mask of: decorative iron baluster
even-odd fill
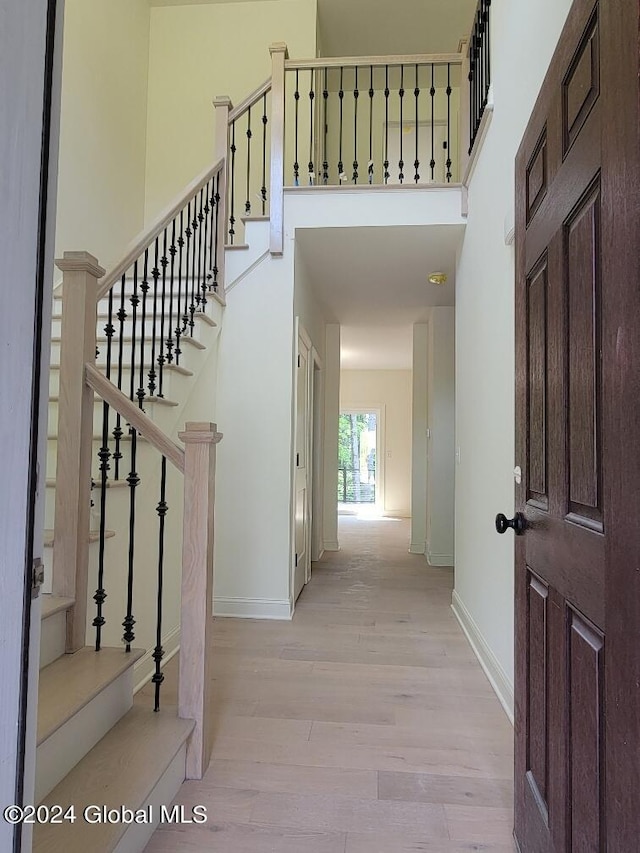
[[[229,228],[228,234],[229,238],[229,242],[232,246],[234,242],[235,232],[235,165],[236,146],[235,143],[235,120],[232,121],[231,142],[231,170],[230,193],[230,205]]]
[[[325,67],[324,72],[323,105],[323,114],[324,118],[323,125],[323,169],[322,178],[324,186],[328,184],[328,173],[329,165],[327,157],[327,147],[328,125],[327,121],[328,101],[329,94],[328,87],[328,71]]]
[[[245,215],[249,216],[251,212],[250,187],[251,152],[251,142],[252,138],[251,121],[251,107],[249,107],[247,113],[247,129],[246,133],[247,141],[247,166],[246,189]]]
[[[148,276],[148,247],[144,252],[143,280],[140,287],[142,294],[142,306],[141,327],[140,350],[139,381],[139,386],[137,392],[137,396],[139,407],[143,409],[144,400],[146,395],[144,369],[145,371],[145,359],[146,321],[146,312],[147,294],[149,289]]]
[[[118,343],[118,358],[117,381],[117,387],[122,391],[124,346],[124,324],[127,316],[125,308],[125,296],[126,276],[124,273],[121,278],[120,297],[120,306],[117,312],[116,316],[119,322]],[[123,433],[120,414],[118,413],[116,419],[116,424],[113,432],[113,436],[115,440],[115,450],[113,455],[115,480],[119,480],[119,464],[122,457],[120,446]]]
[[[184,209],[180,213],[180,223],[179,227],[180,235],[178,239],[178,289],[176,311],[175,344],[175,356],[176,364],[179,365],[182,352],[180,345],[180,340],[183,333],[182,297],[183,291],[183,249],[185,244],[184,235]],[[185,296],[185,305],[186,303],[186,294]]]
[[[313,185],[315,180],[314,151],[313,153],[314,137],[314,102],[315,96],[313,71],[311,68],[310,73],[310,85],[309,96],[310,118],[309,156],[308,171],[308,175],[309,185]]]
[[[154,708],[155,713],[160,710],[160,689],[165,677],[161,670],[161,662],[164,656],[164,652],[162,644],[163,587],[164,575],[164,552],[165,518],[168,511],[168,506],[166,500],[166,459],[163,455],[161,465],[160,499],[156,509],[159,520],[158,564],[157,581],[156,628],[156,645],[152,655],[155,665],[155,670],[152,680],[155,689]]]
[[[339,105],[339,155],[338,170],[339,184],[348,179],[343,169],[343,161],[342,157],[343,147],[343,101],[344,97],[343,80],[343,74],[344,70],[341,65],[340,72]]]
[[[174,358],[173,347],[174,349],[173,328],[174,298],[175,258],[177,252],[176,241],[176,221],[174,217],[172,224],[171,241],[169,249],[170,257],[170,278],[168,332],[168,336],[166,340],[166,357],[167,363],[171,364]]]
[[[267,136],[267,126],[268,122],[267,109],[267,96],[266,92],[263,96],[263,108],[262,121],[263,129],[262,152],[262,178],[261,193],[262,215],[266,215],[267,190],[266,183],[266,154],[267,146],[266,142]]]
[[[431,158],[430,162],[431,176],[431,180],[435,181],[435,168],[436,164],[435,157],[435,96],[436,92],[435,85],[435,66],[432,62],[431,67],[431,85],[430,89],[431,107]]]
[[[488,94],[491,83],[491,62],[490,39],[490,12],[491,0],[484,0],[484,7],[483,17],[485,24],[485,45],[486,67],[486,90],[485,107],[488,99]]]
[[[215,230],[214,253],[213,278],[213,288],[216,293],[218,290],[218,275],[219,271],[218,262],[218,244],[219,222],[220,197],[219,186],[220,174],[219,173],[216,177],[215,187],[216,185],[215,196]]]
[[[385,67],[385,87],[384,91],[385,101],[385,139],[384,160],[383,164],[384,168],[383,178],[384,176],[384,185],[388,184],[388,180],[390,176],[389,170],[388,149],[389,112],[389,96],[390,92],[389,87],[389,68],[387,64]]]
[[[164,397],[163,389],[164,371],[164,366],[166,359],[164,353],[164,334],[165,322],[166,300],[166,272],[168,264],[167,249],[167,229],[165,228],[163,234],[163,244],[162,255],[160,261],[162,269],[162,283],[160,321],[159,337],[158,342],[159,353],[157,358],[158,370],[158,391],[157,396],[161,398]]]
[[[452,92],[451,81],[451,66],[449,62],[447,65],[447,87],[446,91],[447,97],[447,144],[446,177],[447,183],[451,182],[452,175],[451,168],[452,164],[451,153],[451,96]]]
[[[207,302],[207,294],[213,287],[213,222],[215,199],[215,194],[214,190],[215,182],[215,178],[213,177],[207,182],[205,194],[205,263],[204,267],[205,271],[205,281],[203,281],[203,297],[202,301],[203,309]]]
[[[373,66],[370,66],[370,72],[369,101],[369,151],[368,174],[368,183],[373,184],[374,169],[373,152],[373,100],[375,92],[373,86]]]
[[[95,645],[95,650],[99,651],[101,647],[101,641],[102,629],[106,622],[103,613],[103,606],[107,596],[104,587],[105,554],[106,532],[106,500],[110,454],[109,445],[109,404],[103,400],[102,444],[98,454],[101,486],[99,538],[98,571],[96,591],[93,597],[96,607],[96,615],[91,625],[96,628]],[[113,310],[113,288],[108,294],[108,319],[104,329],[107,338],[106,347],[106,377],[110,380],[111,372],[111,354],[112,340],[115,329],[112,322]]]
[[[299,70],[296,68],[295,79],[295,84],[294,99],[295,103],[294,112],[294,161],[293,168],[294,186],[299,186],[299,165],[298,150],[299,128],[299,101],[300,97],[299,86]]]
[[[197,266],[197,277],[194,275],[192,300],[196,310],[200,307],[202,299],[203,266],[202,261],[202,243],[203,231],[202,224],[204,220],[203,207],[203,189],[201,189],[199,194],[199,210],[194,218],[194,234],[198,233]],[[196,200],[196,209],[198,204]]]
[[[197,206],[197,194],[193,200],[193,217],[191,221],[192,234],[193,238],[192,243],[192,252],[191,287],[191,294],[189,308],[189,320],[188,324],[189,330],[189,334],[192,338],[195,325],[194,317],[196,310],[196,303],[199,298],[199,292],[197,282],[197,271],[199,260],[199,249],[198,244],[199,234]]]
[[[132,307],[131,321],[132,325],[131,343],[130,380],[130,398],[132,401],[136,399],[136,390],[135,386],[136,382],[136,348],[137,310],[140,300],[138,293],[138,261],[136,260],[133,266],[133,288],[130,303]]]
[[[155,369],[156,361],[157,312],[158,294],[158,280],[160,276],[160,272],[158,267],[159,261],[159,244],[158,239],[156,236],[154,250],[154,266],[152,270],[153,285],[152,289],[153,293],[153,310],[151,340],[151,349],[150,368],[148,374],[148,387],[150,396],[155,396],[157,374]]]
[[[414,90],[415,104],[415,131],[416,135],[415,144],[415,156],[414,167],[415,171],[414,178],[415,183],[418,184],[420,180],[419,167],[420,167],[419,154],[419,97],[420,93],[419,82],[419,67],[416,62],[415,69],[415,86]]]
[[[135,521],[136,499],[136,489],[140,482],[136,469],[137,441],[137,431],[130,426],[131,440],[131,469],[126,481],[130,490],[129,524],[128,565],[127,588],[127,605],[126,614],[121,626],[124,628],[123,639],[126,645],[126,652],[131,652],[131,644],[135,638],[133,628],[136,623],[133,612],[134,567],[135,545]]]
[[[358,100],[359,96],[358,81],[358,68],[356,65],[355,70],[355,82],[353,96],[354,94],[354,150],[353,173],[352,177],[354,184],[357,184],[358,176],[358,157],[357,136],[358,126],[357,122],[358,114]]]
[[[472,47],[474,38],[472,35],[471,44],[469,48],[469,72],[468,76],[469,86],[469,123],[470,137],[468,154],[471,155],[475,137],[475,114],[474,93],[475,89],[474,72],[473,47]]]
[[[400,139],[400,148],[399,171],[399,181],[402,185],[404,181],[403,167],[404,169],[403,150],[403,107],[405,90],[404,89],[404,65],[400,65],[400,86],[399,91],[400,111],[400,125],[399,129]]]

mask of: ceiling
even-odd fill
[[[337,56],[436,53],[450,53],[457,52],[460,40],[469,36],[477,0],[376,0],[318,0],[319,40],[323,56]]]
[[[426,322],[432,306],[453,306],[455,296],[455,258],[465,226],[416,226],[412,227],[370,227],[303,229],[296,230],[297,262],[304,265],[317,299],[327,314],[341,324],[342,369],[410,369],[412,364],[412,327],[414,323]],[[443,271],[449,276],[446,286],[436,286],[428,282],[429,272]]]

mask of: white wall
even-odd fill
[[[455,471],[454,464],[455,444],[454,440],[455,422],[455,310],[451,307],[431,308],[429,323],[428,356],[428,380],[427,399],[429,436],[428,441],[427,476],[427,533],[426,554],[429,564],[440,566],[452,566],[454,562],[454,489]]]
[[[60,257],[65,250],[85,250],[95,255],[106,268],[116,261],[143,226],[146,147],[147,85],[149,43],[149,0],[65,0],[63,81],[56,247],[56,256]]]
[[[428,324],[414,324],[413,331],[412,409],[412,464],[411,487],[411,537],[410,552],[420,554],[426,554],[427,548],[427,463],[428,445],[427,441],[428,415],[427,393],[428,385],[428,352],[429,330]]]
[[[214,110],[211,100],[218,95],[229,95],[237,105],[271,75],[270,43],[286,41],[292,57],[316,56],[316,0],[249,0],[245,2],[209,3],[152,7],[151,14],[149,81],[149,101],[147,135],[146,216],[151,219],[195,176],[212,163],[214,146]]]
[[[380,458],[378,462],[378,477],[382,474],[383,490],[383,509],[386,514],[403,517],[411,516],[411,429],[412,379],[410,370],[342,370],[340,380],[340,410],[361,409],[381,409]]]
[[[514,158],[569,8],[570,0],[541,0],[537,3],[498,3],[492,5],[492,71],[495,113],[469,189],[469,220],[458,264],[456,287],[456,441],[461,453],[456,478],[456,593],[488,649],[492,665],[508,685],[513,683],[513,537],[495,535],[494,523],[495,513],[513,510],[514,424],[514,250],[504,244],[504,221],[513,215]]]

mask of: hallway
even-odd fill
[[[341,552],[325,554],[300,598],[293,623],[225,619],[216,621],[216,731],[212,762],[203,781],[184,783],[176,803],[207,806],[208,823],[198,826],[168,826],[155,832],[146,853],[223,851],[229,853],[377,853],[486,851],[490,853],[512,853],[512,728],[450,610],[452,571],[427,567],[423,557],[407,554],[408,521],[340,518]],[[166,666],[165,705],[175,700],[176,658]]]

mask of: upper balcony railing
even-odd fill
[[[490,14],[491,0],[479,0],[470,37],[467,46],[468,50],[469,110],[469,123],[470,133],[468,153],[470,157],[481,128],[481,124],[488,102],[491,83],[490,34]]]

